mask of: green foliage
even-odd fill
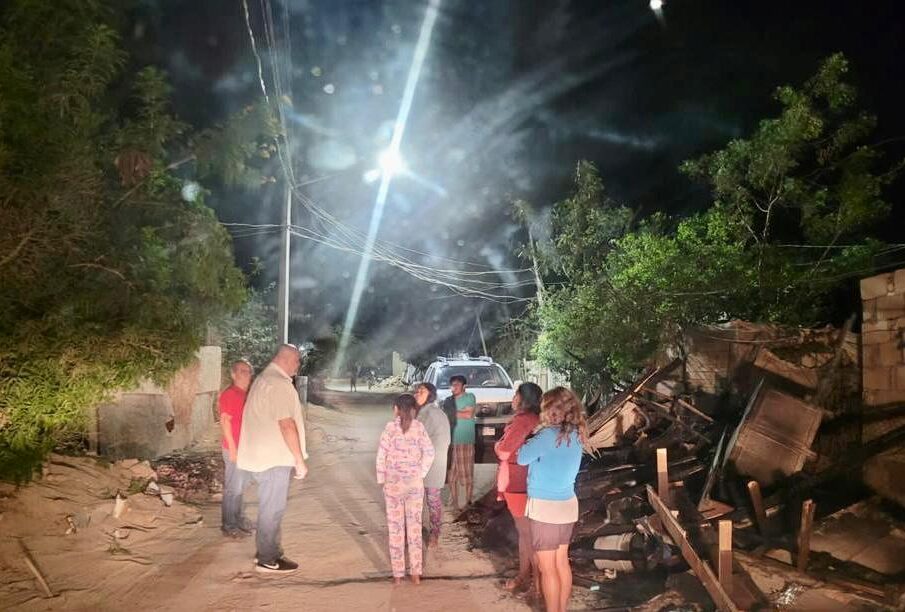
[[[627,375],[639,368],[663,342],[681,346],[684,330],[693,325],[723,322],[734,318],[806,326],[826,321],[832,310],[828,297],[851,279],[869,272],[882,244],[870,238],[871,229],[888,215],[889,205],[882,197],[883,188],[900,172],[901,163],[879,169],[880,151],[866,144],[876,120],[855,108],[855,89],[843,80],[849,66],[841,55],[833,55],[800,90],[785,86],[776,91],[782,110],[777,118],[762,121],[751,138],[731,141],[724,149],[682,165],[682,171],[710,185],[714,203],[704,212],[679,220],[655,214],[629,230],[631,215],[605,198],[597,173],[579,166],[575,194],[554,208],[553,270],[561,270],[565,284],[549,293],[539,313],[542,331],[534,350],[551,367],[573,372],[573,378],[592,384]]]
[[[275,353],[278,337],[276,308],[274,304],[274,284],[261,291],[250,290],[248,300],[238,311],[224,319],[218,326],[222,334],[224,353],[224,365],[229,365],[240,359],[246,359],[254,366],[256,373],[264,368]]]
[[[0,9],[0,445],[0,478],[21,480],[29,477],[36,463],[50,448],[83,432],[86,408],[106,400],[114,390],[132,385],[144,375],[161,382],[191,359],[207,321],[239,307],[245,298],[244,276],[233,265],[231,238],[200,199],[186,203],[180,196],[182,181],[171,172],[196,159],[195,141],[218,142],[224,155],[251,169],[260,157],[258,143],[271,129],[260,125],[255,142],[237,153],[227,151],[235,136],[217,136],[217,129],[195,135],[169,111],[169,87],[162,73],[150,67],[131,74],[116,31],[117,2],[95,0],[9,0]],[[216,164],[206,162],[198,173],[215,174]],[[221,174],[239,173],[235,165]]]

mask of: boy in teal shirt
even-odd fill
[[[467,505],[472,504],[473,490],[475,433],[475,421],[476,397],[471,393],[466,392],[465,388],[467,381],[465,377],[460,375],[450,377],[450,385],[456,408],[456,425],[453,431],[452,443],[453,453],[448,479],[454,508],[459,510],[458,495],[458,486],[461,481],[465,487]]]

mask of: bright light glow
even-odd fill
[[[351,298],[344,322],[342,334],[332,370],[333,376],[337,376],[345,359],[363,291],[366,287],[368,271],[377,235],[382,218],[393,173],[384,170],[376,198],[362,255],[359,265]],[[430,0],[420,30],[395,123],[391,141],[387,151],[393,152],[392,156],[386,156],[387,166],[392,167],[396,165],[395,158],[401,159],[399,153],[415,91],[430,44],[432,33],[439,14],[440,0]]]
[[[662,10],[663,6],[663,0],[650,0],[649,7],[654,11],[658,11]]]
[[[364,182],[368,184],[374,183],[376,181],[380,178],[381,174],[380,170],[376,169],[371,169],[364,173],[363,178]]]
[[[378,164],[381,170],[384,175],[390,177],[401,174],[406,170],[405,163],[398,150],[394,148],[388,148],[380,153],[378,157]]]

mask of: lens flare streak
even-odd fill
[[[355,323],[362,294],[365,289],[371,257],[383,214],[389,189],[393,176],[393,172],[383,172],[370,222],[363,253],[358,268],[352,294],[346,316],[336,358],[333,367],[333,376],[338,374],[351,338],[351,333]],[[434,27],[439,14],[440,0],[430,0],[420,30],[413,57],[393,131],[391,142],[385,153],[388,159],[401,159],[400,150],[415,91],[429,47]]]

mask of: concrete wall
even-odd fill
[[[98,453],[115,458],[132,458],[150,459],[190,445],[213,426],[217,398],[221,384],[221,348],[214,345],[200,348],[194,362],[176,374],[166,388],[162,388],[145,379],[136,388],[121,392],[112,402],[96,407],[96,439]]]

